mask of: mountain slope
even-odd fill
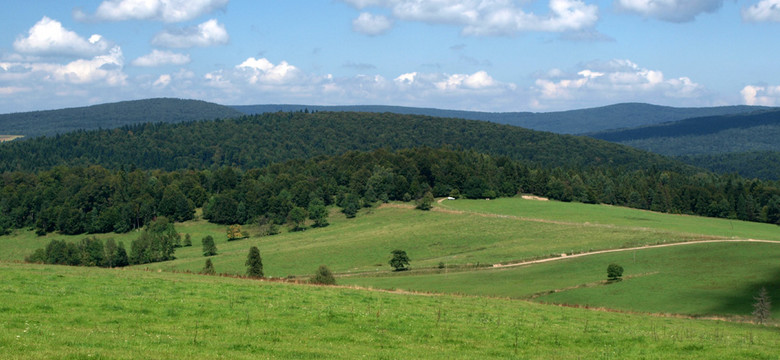
[[[743,176],[770,179],[780,179],[780,162],[776,161],[780,155],[780,110],[765,110],[737,115],[701,117],[650,126],[591,134],[595,138],[606,140],[669,156],[679,156],[682,161],[696,166],[700,166],[716,172],[736,172]]]
[[[352,150],[397,149],[425,146],[440,147],[445,145],[523,160],[549,167],[561,166],[578,167],[606,165],[642,168],[649,166],[676,167],[679,162],[621,145],[585,137],[538,132],[517,127],[477,121],[384,113],[341,113],[319,112],[314,114],[296,113],[271,113],[234,119],[173,124],[147,124],[111,130],[83,131],[61,135],[55,138],[41,138],[3,144],[0,148],[0,170],[38,170],[60,165],[101,165],[111,168],[131,167],[170,170],[228,165],[246,168],[261,167],[273,162],[339,154]]]
[[[164,122],[169,123],[241,116],[239,112],[228,107],[202,101],[165,98],[150,99],[120,102],[90,106],[55,110],[5,114],[0,114],[0,134],[15,135],[22,135],[26,137],[47,136],[62,134],[76,130],[107,129],[148,122]]]
[[[281,111],[285,112],[310,111],[352,111],[382,113],[384,112],[458,118],[487,121],[523,127],[536,130],[567,134],[575,134],[661,123],[695,117],[743,113],[767,108],[752,106],[731,106],[700,108],[678,108],[637,103],[624,103],[595,108],[543,113],[521,112],[506,112],[502,113],[448,110],[439,109],[373,105],[363,106],[323,106],[301,105],[256,105],[234,106],[231,107],[246,114],[257,114]]]

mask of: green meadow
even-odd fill
[[[379,359],[414,358],[447,359],[533,358],[546,359],[670,359],[776,358],[780,340],[776,328],[741,323],[621,314],[543,305],[517,300],[451,296],[427,296],[281,283],[201,275],[133,270],[34,265],[0,262],[0,349],[3,359],[208,359],[219,358],[242,359],[345,359],[364,358]]]
[[[368,277],[339,277],[339,283],[375,288],[527,299],[543,302],[654,313],[672,313],[696,316],[732,316],[738,318],[749,318],[752,308],[753,298],[761,287],[766,287],[773,299],[780,298],[780,265],[776,262],[780,255],[780,244],[754,243],[709,243],[664,247],[593,255],[524,266],[464,272],[452,272],[445,270],[417,275],[412,271]],[[612,283],[606,281],[606,268],[609,263],[621,264],[625,269],[623,281]]]

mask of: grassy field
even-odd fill
[[[753,297],[763,285],[773,299],[780,298],[780,265],[776,262],[780,255],[780,244],[752,243],[714,243],[709,244],[694,244],[596,255],[519,267],[463,272],[442,271],[415,275],[415,271],[368,277],[340,277],[339,283],[386,289],[394,289],[516,298],[535,298],[536,301],[655,313],[673,313],[700,316],[727,316],[748,317],[752,310]],[[625,267],[624,281],[606,285],[606,266],[614,262]],[[780,318],[776,311],[775,318]]]
[[[513,358],[563,359],[670,359],[776,358],[780,340],[776,328],[717,321],[680,319],[600,312],[536,304],[523,301],[466,297],[395,294],[338,288],[284,284],[210,276],[123,270],[0,263],[0,350],[3,359],[210,359],[305,358],[352,359],[356,358],[395,359],[400,357],[438,359]]]
[[[534,219],[608,227],[635,228],[639,230],[658,230],[679,233],[689,233],[716,236],[776,240],[780,240],[780,232],[776,225],[715,218],[659,213],[614,206],[530,200],[515,198],[501,198],[488,201],[482,200],[466,200],[444,201],[438,205],[442,208],[475,213],[512,216],[520,218]]]
[[[355,219],[346,219],[340,214],[331,215],[331,225],[325,228],[282,234],[270,237],[254,238],[225,243],[225,234],[220,234],[218,245],[219,255],[211,257],[217,272],[241,274],[245,271],[244,263],[249,247],[258,246],[263,257],[266,275],[278,277],[313,273],[318,265],[325,264],[336,272],[385,272],[389,270],[388,262],[392,249],[403,249],[410,255],[416,268],[435,267],[441,262],[451,266],[472,264],[488,265],[501,262],[510,262],[575,252],[710,238],[692,234],[683,234],[660,230],[637,231],[631,228],[586,226],[581,224],[561,224],[519,220],[512,218],[435,211],[425,212],[399,207],[382,207],[369,214],[361,214]],[[143,268],[184,271],[199,271],[205,262],[199,246],[177,250],[175,261],[145,265]],[[177,228],[180,232],[187,231],[187,225]]]

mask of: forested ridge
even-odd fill
[[[225,166],[212,170],[110,170],[100,166],[80,167],[59,167],[39,172],[5,172],[0,177],[0,231],[6,232],[16,228],[35,228],[41,234],[55,230],[66,234],[124,232],[142,227],[161,215],[176,221],[191,219],[197,206],[203,206],[203,216],[210,221],[225,224],[261,222],[281,224],[295,220],[291,217],[316,212],[315,208],[336,204],[350,217],[361,208],[386,201],[407,201],[434,196],[464,196],[470,198],[489,198],[526,192],[559,200],[621,205],[658,211],[767,222],[780,224],[780,183],[701,173],[693,175],[650,167],[630,170],[616,167],[550,168],[528,161],[517,161],[505,156],[490,156],[473,151],[419,147],[392,152],[380,149],[369,152],[350,152],[337,156],[322,156],[306,160],[292,160],[260,168],[246,169]]]
[[[150,99],[127,101],[89,106],[52,110],[4,114],[0,114],[0,134],[11,135],[23,135],[29,138],[43,135],[50,136],[67,133],[75,130],[108,129],[134,124],[153,122],[169,122],[173,123],[186,121],[203,120],[240,116],[241,112],[225,106],[198,100],[190,100],[167,98]]]
[[[649,167],[674,168],[682,164],[668,158],[619,145],[584,137],[539,132],[516,127],[471,120],[437,118],[428,116],[366,113],[272,113],[231,119],[170,124],[164,123],[151,123],[108,130],[79,131],[48,138],[39,138],[2,144],[0,148],[0,171],[32,171],[49,169],[55,166],[81,166],[98,165],[112,169],[200,169],[223,166],[231,166],[246,169],[262,167],[271,163],[294,159],[304,159],[322,155],[338,155],[350,150],[369,151],[379,148],[394,150],[421,146],[438,147],[445,145],[496,155],[505,155],[515,159],[549,167],[563,166],[576,167],[609,165],[630,168]]]

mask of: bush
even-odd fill
[[[260,278],[264,277],[263,269],[263,265],[260,253],[256,246],[251,247],[245,264],[247,267],[247,276],[251,277]]]
[[[331,285],[335,285],[336,281],[334,276],[327,266],[323,265],[320,265],[315,275],[311,277],[310,282],[316,284]]]
[[[624,271],[623,267],[617,264],[612,263],[608,265],[607,272],[609,282],[610,281],[620,281]]]
[[[208,235],[201,239],[203,240],[202,241],[203,251],[204,256],[209,256],[216,255],[217,253],[217,249],[212,236]]]
[[[200,273],[202,274],[209,275],[214,275],[216,274],[215,269],[212,262],[210,258],[208,258],[205,263],[204,268],[202,269]]]

